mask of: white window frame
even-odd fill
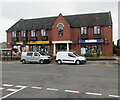
[[[16,31],[12,31],[12,37],[17,37],[17,32]]]
[[[41,36],[47,36],[47,32],[46,29],[41,29]]]
[[[21,37],[26,37],[26,31],[21,31]]]
[[[87,34],[87,27],[81,27],[81,34]]]
[[[100,26],[94,26],[94,34],[100,34]]]
[[[31,37],[36,37],[36,31],[35,30],[31,30]]]

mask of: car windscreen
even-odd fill
[[[76,56],[80,56],[78,54],[74,53],[72,53]]]
[[[68,56],[71,57],[75,57],[77,56],[73,54],[75,53],[68,53]]]

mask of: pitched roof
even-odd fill
[[[85,26],[89,27],[94,26],[111,26],[112,24],[111,13],[109,12],[105,12],[103,13],[99,13],[83,14],[75,15],[63,16],[70,25],[72,27],[80,27]],[[57,17],[48,17],[46,18],[27,19],[21,19],[17,22],[11,27],[5,32],[8,32],[15,31],[28,30],[47,29],[51,29],[52,27],[53,22],[54,22]]]

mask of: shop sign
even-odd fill
[[[21,45],[23,45],[23,42],[16,42],[16,44]]]
[[[95,40],[79,40],[79,43],[103,43],[105,41],[102,39],[99,39]]]
[[[47,41],[31,41],[26,44],[49,44],[51,42]]]

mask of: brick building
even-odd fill
[[[72,51],[73,51],[81,55],[83,55],[87,52],[98,52],[98,51],[104,56],[111,56],[113,55],[112,38],[112,22],[111,13],[109,12],[105,12],[103,13],[98,13],[84,14],[74,15],[64,16],[61,14],[55,17],[40,18],[34,19],[21,19],[12,26],[6,31],[7,33],[7,38],[8,48],[17,48],[19,52],[20,51],[41,51],[49,53],[55,56],[57,51],[65,50]]]

